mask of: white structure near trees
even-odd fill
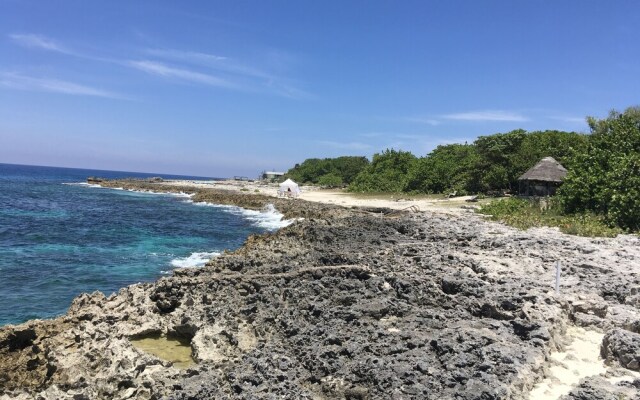
[[[290,179],[287,179],[279,185],[278,195],[280,196],[295,197],[299,197],[300,191],[298,184]]]
[[[285,174],[285,172],[271,171],[263,171],[260,176],[260,179],[265,180],[272,181],[277,180]]]

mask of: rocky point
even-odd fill
[[[140,190],[195,192],[194,200],[260,209],[269,203],[297,222],[275,233],[249,237],[243,247],[215,258],[202,268],[174,270],[173,275],[155,282],[129,286],[107,297],[99,292],[77,296],[63,317],[0,328],[0,399],[195,399],[254,398],[275,399],[528,399],[532,387],[546,376],[550,366],[550,354],[566,346],[565,329],[571,324],[606,333],[601,349],[612,377],[639,369],[640,355],[640,240],[632,235],[611,239],[592,239],[568,236],[551,229],[534,229],[525,232],[487,221],[474,214],[458,216],[422,212],[400,213],[384,209],[352,209],[257,195],[167,186],[159,182],[129,181],[100,181],[100,185]],[[195,365],[185,369],[136,348],[131,340],[152,335],[177,337],[190,342]],[[574,399],[638,398],[639,379],[615,380],[600,376],[585,379],[565,398]],[[555,263],[563,265],[560,293],[554,291]]]

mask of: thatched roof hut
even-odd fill
[[[564,179],[567,174],[567,170],[557,161],[551,157],[545,157],[535,165],[518,178],[519,184],[519,194],[522,196],[549,196],[554,194]]]

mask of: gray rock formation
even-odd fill
[[[614,329],[607,333],[604,338],[601,349],[601,356],[609,362],[619,362],[621,366],[636,371],[640,371],[640,334],[620,329]]]
[[[622,382],[616,385],[611,384],[601,377],[592,377],[582,381],[579,386],[575,388],[567,395],[560,398],[563,400],[610,400],[633,399],[638,399],[638,391],[640,388],[640,380],[629,382]]]
[[[605,329],[624,328],[639,320],[637,307],[624,301],[638,285],[639,242],[637,238],[593,239],[571,237],[546,228],[522,232],[469,215],[460,217],[428,213],[406,214],[387,219],[378,213],[249,195],[199,191],[194,199],[258,209],[271,202],[288,217],[306,217],[277,233],[250,237],[242,248],[213,259],[205,268],[176,270],[173,275],[153,283],[132,285],[108,297],[98,293],[77,296],[66,315],[56,319],[0,328],[0,398],[86,399],[199,399],[204,398],[325,399],[527,399],[530,388],[544,376],[549,352],[562,347],[562,333],[569,322]],[[196,366],[182,370],[134,347],[129,339],[151,334],[173,335],[190,340]],[[114,186],[160,191],[185,190],[147,182],[113,182]],[[555,260],[564,262],[561,296],[552,292]],[[611,354],[622,346],[606,347]],[[578,393],[571,398],[586,398]]]

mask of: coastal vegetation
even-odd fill
[[[374,154],[372,158],[372,162],[368,165],[355,177],[354,181],[350,184],[348,190],[356,192],[402,192],[406,186],[407,179],[410,171],[415,165],[417,159],[411,152],[388,149],[379,154]]]
[[[562,163],[567,162],[574,151],[581,152],[587,147],[588,136],[583,134],[551,130],[530,132],[523,130],[516,130],[505,133],[499,133],[480,137],[471,144],[449,144],[439,146],[430,153],[420,158],[414,156],[409,152],[389,150],[374,155],[371,165],[360,173],[347,190],[354,192],[373,192],[388,191],[431,194],[455,192],[459,194],[513,192],[517,187],[517,178],[543,157],[550,156]]]
[[[591,130],[588,145],[583,151],[575,152],[568,167],[568,174],[558,196],[566,213],[575,213],[590,212],[603,216],[607,223],[632,231],[640,231],[640,107],[632,107],[623,112],[611,111],[606,119],[587,118]]]
[[[604,217],[591,212],[569,214],[565,213],[559,201],[554,198],[543,200],[530,200],[515,198],[507,198],[493,201],[480,207],[479,212],[490,216],[492,220],[500,221],[516,228],[523,229],[546,226],[557,227],[564,233],[589,237],[615,237],[618,233],[623,233],[623,229],[608,224]]]
[[[540,159],[549,155],[563,164],[568,163],[573,152],[583,152],[587,147],[589,136],[580,133],[551,130],[530,132],[523,130],[515,130],[510,132],[482,136],[472,143],[441,145],[425,156],[418,157],[407,151],[388,149],[373,155],[370,163],[366,157],[344,157],[320,159],[308,159],[289,170],[285,176],[299,182],[333,187],[346,186],[348,191],[358,193],[378,193],[382,192],[428,194],[456,192],[460,194],[485,193],[512,191],[517,187],[517,178]]]
[[[476,194],[491,195],[516,194],[520,176],[542,158],[551,156],[567,168],[568,174],[556,197],[547,208],[541,208],[537,203],[512,200],[483,207],[481,211],[520,227],[548,225],[558,226],[564,231],[588,235],[610,235],[620,230],[631,232],[640,231],[640,107],[630,107],[623,112],[613,111],[604,119],[587,118],[590,134],[552,130],[529,132],[521,129],[479,137],[472,143],[440,145],[429,154],[418,157],[407,151],[388,149],[373,155],[371,163],[364,157],[341,157],[333,159],[309,159],[288,171],[287,176],[299,181],[333,187],[346,186],[348,191],[358,193],[455,194],[459,195]]]
[[[362,170],[369,165],[369,161],[366,157],[360,156],[344,156],[343,157],[319,159],[317,158],[306,159],[302,164],[297,164],[286,173],[284,179],[289,178],[299,183],[312,184],[316,184],[328,187],[341,187],[345,185],[349,185]]]

